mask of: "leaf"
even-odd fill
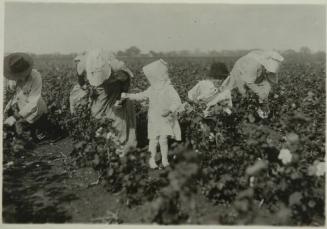
[[[310,200],[308,203],[308,205],[310,208],[314,208],[316,206],[316,202],[314,200]]]
[[[290,134],[289,132],[286,136],[286,139],[288,143],[293,144],[295,144],[299,142],[299,137],[296,133],[292,132]]]
[[[290,195],[289,200],[289,204],[290,206],[299,205],[301,204],[301,200],[303,196],[302,193],[298,192],[294,192],[294,193]]]
[[[94,160],[93,161],[94,165],[98,165],[100,163],[100,159],[98,154],[95,154]]]
[[[247,200],[238,200],[233,203],[235,204],[233,204],[236,209],[241,212],[244,212],[248,211],[249,207],[249,201]]]
[[[254,123],[255,121],[255,117],[251,114],[249,114],[248,117],[248,119],[250,123]]]
[[[250,166],[246,169],[246,174],[250,176],[254,176],[259,174],[258,173],[267,168],[268,164],[265,160],[259,160],[257,161],[256,161],[254,165]]]
[[[276,223],[280,225],[286,225],[289,220],[290,222],[290,220],[292,216],[292,211],[288,208],[285,206],[283,204],[279,211],[275,214],[276,219]]]

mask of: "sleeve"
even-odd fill
[[[213,106],[218,103],[223,101],[227,101],[229,106],[232,106],[231,93],[231,91],[230,90],[227,90],[223,91],[217,95],[214,99],[207,104],[207,107],[209,107]]]
[[[140,100],[145,100],[149,98],[149,89],[145,90],[145,91],[133,94],[127,93],[129,99],[133,100],[142,101]]]
[[[19,115],[23,117],[24,118],[30,114],[36,111],[39,99],[41,98],[42,82],[41,76],[40,73],[36,72],[32,72],[32,81],[31,90],[28,96],[28,101],[26,105],[20,110]]]
[[[196,84],[188,93],[188,98],[192,101],[197,101],[199,94],[200,86],[200,82]]]
[[[13,98],[9,100],[5,107],[4,112],[4,113],[8,112],[11,107],[13,103]]]
[[[9,99],[9,98],[5,97],[7,96],[7,93],[14,93],[16,88],[16,82],[12,80],[10,80],[6,78],[4,78],[4,82],[3,89],[4,87],[3,96],[3,101],[6,102],[8,98],[9,100],[6,105],[4,111],[4,113],[8,112],[12,105],[16,103],[16,94],[13,94],[13,97]]]
[[[241,61],[238,67],[239,67],[240,75],[239,74],[240,80],[241,80],[248,84],[249,83],[254,83],[259,76],[261,75],[263,67],[262,66],[259,62],[253,59],[248,57],[249,58],[244,58],[242,62]]]
[[[223,90],[232,90],[235,86],[236,88],[236,82],[234,77],[232,76],[234,75],[229,75],[224,81],[221,86],[220,89]]]
[[[177,92],[174,88],[171,88],[170,91],[169,95],[170,95],[171,100],[171,104],[169,110],[174,113],[175,112],[179,109],[181,105],[182,105],[181,100]]]
[[[269,81],[264,80],[262,83],[258,84],[248,84],[248,86],[253,92],[257,94],[260,100],[262,101],[267,99],[271,90],[271,85],[267,82]]]

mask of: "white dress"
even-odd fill
[[[142,100],[149,99],[148,122],[148,139],[152,139],[161,136],[170,136],[175,139],[179,141],[181,140],[181,131],[176,112],[182,104],[179,95],[169,81],[165,83],[165,84],[158,88],[151,86],[145,91],[135,94],[129,94],[129,98],[135,100]],[[168,117],[161,116],[167,111],[173,111]]]

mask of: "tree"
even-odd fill
[[[125,56],[125,53],[123,51],[119,50],[117,53],[117,56]]]
[[[294,59],[298,57],[298,53],[294,50],[293,49],[290,49],[283,51],[282,54],[283,57],[291,59]]]
[[[154,51],[152,49],[150,52],[149,50],[149,55],[152,57],[157,57],[158,54]]]
[[[166,53],[166,56],[171,57],[176,57],[177,56],[177,52],[175,51],[170,51]]]
[[[136,56],[140,55],[141,51],[138,47],[134,46],[131,47],[125,50],[125,54],[128,56],[133,57],[131,56]]]
[[[185,56],[183,57],[187,56],[190,56],[190,51],[186,50],[181,50],[179,53],[180,56]]]
[[[300,48],[300,53],[304,55],[310,55],[311,53],[311,52],[310,48],[309,48],[305,46]]]

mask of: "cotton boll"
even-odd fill
[[[282,149],[279,154],[278,159],[280,159],[281,160],[283,164],[287,164],[291,162],[292,160],[292,156],[291,152],[287,149]]]
[[[292,133],[287,134],[286,137],[286,141],[291,144],[294,144],[299,142],[299,136],[296,134],[292,132]]]
[[[325,162],[316,162],[315,164],[316,172],[315,170],[315,175],[319,177],[319,176],[323,176],[325,172]]]

